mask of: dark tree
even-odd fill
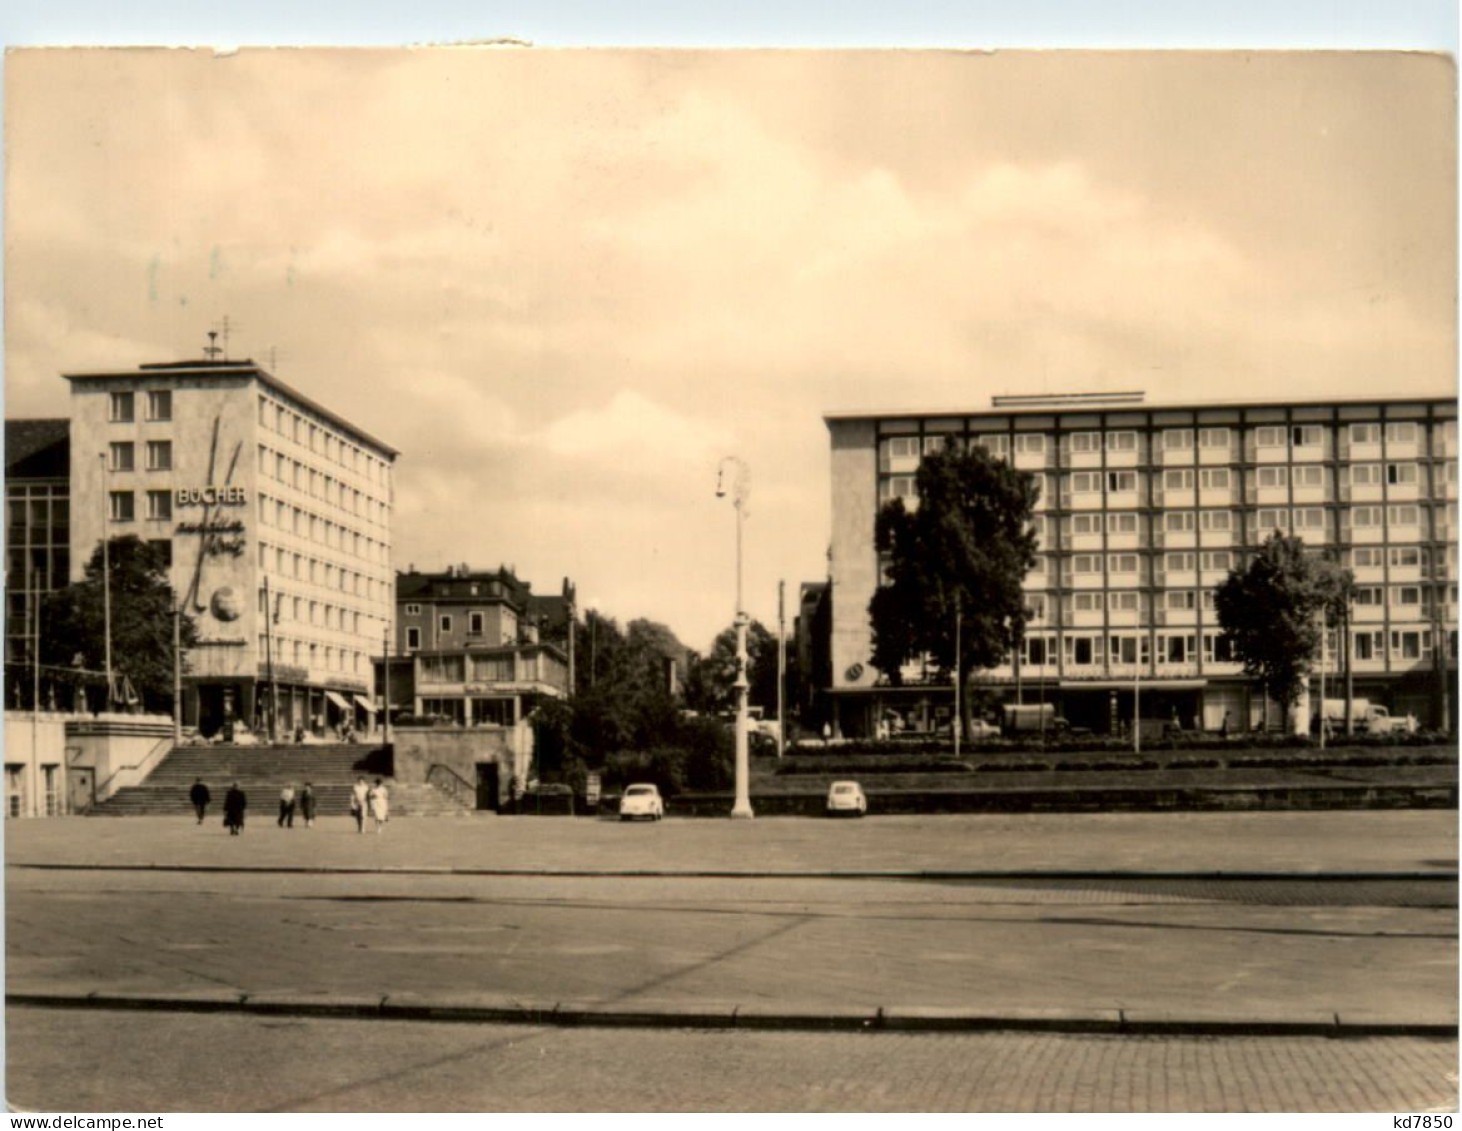
[[[1343,609],[1353,584],[1352,574],[1331,561],[1306,554],[1302,539],[1274,532],[1248,561],[1232,570],[1214,594],[1219,621],[1247,675],[1257,678],[1268,697],[1290,709],[1299,701],[1319,652],[1322,619],[1331,620]]]
[[[717,635],[709,655],[697,658],[687,689],[687,705],[701,712],[716,713],[735,709],[736,633],[734,624]],[[766,717],[774,716],[777,703],[777,638],[761,621],[753,620],[747,625],[748,703],[762,708]]]
[[[119,700],[125,700],[122,677],[126,678],[145,709],[167,713],[173,705],[173,612],[177,600],[158,552],[135,536],[113,538],[109,545],[112,666]],[[84,579],[50,595],[45,601],[41,630],[42,663],[56,667],[98,672],[105,669],[103,554],[100,543],[86,567]],[[180,637],[184,651],[197,642],[196,623],[186,613],[181,616]]]
[[[909,509],[900,498],[885,504],[876,518],[876,547],[887,560],[887,583],[877,590],[868,606],[873,630],[872,664],[895,685],[905,664],[926,653],[963,688],[969,670],[997,666],[1022,639],[1027,616],[1022,582],[1035,560],[1036,538],[1031,529],[1032,511],[1040,493],[1036,479],[977,447],[963,453],[950,447],[925,455],[916,476],[918,504]],[[963,720],[968,727],[968,696],[961,696]],[[958,656],[955,645],[957,618],[960,626]]]

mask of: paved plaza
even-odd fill
[[[208,1106],[222,1109],[476,1107],[671,1110],[736,1108],[978,1110],[1368,1110],[1456,1104],[1457,912],[1455,813],[1393,812],[1002,816],[820,820],[671,820],[652,825],[543,818],[400,820],[363,837],[339,817],[288,832],[262,821],[237,839],[187,820],[63,820],[8,823],[6,923],[10,1101],[23,1107],[85,1107],[189,1108],[175,1088],[197,1058],[227,1053],[237,1075]],[[577,1027],[424,1022],[425,1017],[579,1017]],[[83,1048],[96,1076],[67,1086],[52,1067]],[[761,1105],[740,1094],[738,1077],[769,1085]],[[535,1058],[539,1078],[508,1072],[514,1057]],[[271,1099],[255,1087],[272,1072],[287,1084]],[[696,1061],[730,1066],[702,1084]],[[755,1031],[758,1019],[790,1031]]]

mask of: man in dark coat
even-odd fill
[[[231,835],[239,835],[243,827],[247,800],[243,791],[234,783],[226,794],[224,802],[224,823],[229,829]]]
[[[205,819],[207,807],[211,800],[210,791],[201,779],[196,779],[189,793],[190,801],[194,807],[197,817],[197,822],[200,826]]]
[[[310,782],[306,781],[298,796],[299,807],[307,828],[313,827],[316,809],[316,799]]]

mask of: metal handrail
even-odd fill
[[[475,803],[476,795],[476,786],[464,778],[448,765],[434,763],[429,766],[426,777],[427,783],[443,789],[457,800],[462,800],[464,792],[469,802]],[[445,777],[445,782],[437,779],[441,777]],[[439,770],[442,774],[438,775]]]

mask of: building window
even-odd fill
[[[1355,568],[1380,568],[1383,564],[1382,551],[1378,546],[1369,548],[1357,548],[1351,551],[1351,565]]]
[[[1108,432],[1106,436],[1106,446],[1109,451],[1122,452],[1135,451],[1137,446],[1137,435],[1135,431],[1124,430]]]
[[[1205,490],[1216,489],[1228,489],[1230,485],[1230,473],[1228,468],[1202,468],[1199,473],[1199,479],[1200,487]]]
[[[1100,593],[1094,591],[1073,594],[1072,607],[1075,612],[1084,612],[1098,610],[1101,606]]]
[[[485,632],[485,618],[483,613],[478,611],[469,612],[469,635],[480,636]]]
[[[109,493],[109,514],[112,522],[129,522],[135,519],[133,491],[114,491]]]
[[[1314,425],[1293,426],[1291,433],[1293,447],[1319,447],[1322,443],[1322,430],[1320,426]]]
[[[1409,607],[1416,607],[1421,605],[1421,591],[1419,586],[1394,586],[1392,590],[1392,604],[1396,606]]]
[[[1009,436],[1005,434],[982,434],[974,438],[974,445],[983,448],[991,455],[997,458],[1005,458],[1009,451]]]
[[[1294,531],[1305,530],[1323,531],[1326,525],[1324,508],[1316,507],[1310,508],[1296,508],[1292,514],[1292,523]]]
[[[1208,633],[1203,636],[1204,656],[1204,661],[1210,663],[1230,663],[1236,661],[1231,638],[1224,634],[1216,634]]]
[[[1101,477],[1099,472],[1078,472],[1071,475],[1071,485],[1073,494],[1083,494],[1100,493],[1101,487]]]
[[[1288,482],[1288,468],[1283,466],[1265,466],[1257,469],[1257,483],[1260,488],[1276,488],[1285,487]]]
[[[1041,666],[1055,662],[1054,637],[1047,637],[1035,636],[1024,639],[1025,657],[1025,662],[1030,665]]]
[[[1226,532],[1232,530],[1232,513],[1228,511],[1201,511],[1200,516],[1200,528],[1206,532]]]
[[[1193,610],[1196,606],[1196,595],[1194,590],[1169,590],[1166,595],[1166,607],[1170,610]]]
[[[1138,516],[1132,512],[1113,512],[1107,514],[1107,530],[1109,534],[1118,535],[1129,535],[1136,534]]]
[[[146,444],[147,470],[172,470],[172,446],[171,441],[163,440],[149,440]]]
[[[168,390],[154,390],[147,393],[147,419],[151,421],[170,421],[172,417],[172,393]]]
[[[170,520],[172,516],[172,493],[168,491],[148,490],[147,495],[147,517],[151,520]]]
[[[1354,589],[1354,604],[1363,607],[1380,606],[1383,602],[1383,589],[1379,586],[1359,586]]]
[[[1360,506],[1351,508],[1350,513],[1350,525],[1355,528],[1361,528],[1378,527],[1382,525],[1382,508],[1375,506]]]
[[[1195,526],[1195,513],[1191,511],[1168,511],[1164,516],[1164,529],[1169,532],[1185,532],[1192,531]]]
[[[1139,594],[1134,591],[1116,591],[1108,594],[1108,608],[1113,611],[1137,612],[1139,606]]]
[[[1015,449],[1017,453],[1038,454],[1045,454],[1045,436],[1041,434],[1029,433],[1015,435]]]
[[[1098,513],[1074,514],[1070,519],[1072,534],[1077,535],[1087,535],[1100,533],[1101,527],[1101,515]]]
[[[1290,515],[1286,509],[1261,509],[1257,512],[1256,525],[1256,532],[1262,537],[1266,537],[1272,531],[1288,532],[1290,528]]]
[[[1135,471],[1113,471],[1107,473],[1107,490],[1112,493],[1123,492],[1131,492],[1136,490],[1137,479]]]
[[[1418,479],[1418,466],[1414,463],[1393,463],[1387,465],[1387,483],[1391,485],[1414,485]]]
[[[1136,574],[1138,570],[1138,557],[1134,554],[1115,554],[1108,555],[1107,564],[1109,573],[1116,574]]]
[[[1165,450],[1184,450],[1191,449],[1194,444],[1194,433],[1192,429],[1166,429],[1163,433],[1163,446]]]
[[[1193,469],[1183,468],[1185,469],[1170,469],[1165,471],[1163,477],[1164,488],[1171,491],[1182,490],[1192,490],[1195,481]]]
[[[1033,621],[1046,619],[1046,598],[1044,594],[1027,594],[1026,599],[1026,610],[1027,618]]]
[[[1072,573],[1076,575],[1084,575],[1097,574],[1101,572],[1101,556],[1092,554],[1077,554],[1072,557]]]
[[[1089,636],[1066,636],[1065,641],[1067,662],[1075,666],[1089,666],[1100,662],[1100,639]]]
[[[1388,444],[1410,444],[1416,442],[1416,426],[1414,422],[1388,422],[1385,427],[1385,437]]]
[[[1222,550],[1220,551],[1205,551],[1200,555],[1202,571],[1227,571],[1231,569],[1232,556],[1229,551]]]
[[[1076,432],[1069,435],[1069,448],[1072,453],[1085,453],[1096,452],[1101,449],[1101,434],[1097,432]]]
[[[1400,505],[1387,507],[1389,523],[1394,526],[1408,526],[1417,525],[1419,521],[1419,509],[1414,505]]]
[[[1423,654],[1430,652],[1430,634],[1413,631],[1400,631],[1392,630],[1391,635],[1391,656],[1406,660],[1414,660],[1422,658]]]
[[[1413,546],[1394,547],[1389,550],[1390,563],[1392,567],[1407,568],[1415,568],[1422,565],[1422,552],[1420,548]]]
[[[135,409],[134,392],[111,392],[110,397],[110,405],[109,418],[111,422],[130,423],[135,420]]]
[[[1124,636],[1110,636],[1110,656],[1113,664],[1134,665],[1140,662],[1147,663],[1149,659],[1148,637]]]
[[[1354,655],[1356,660],[1376,660],[1383,659],[1383,637],[1381,631],[1361,631],[1354,634]]]
[[[1230,428],[1205,428],[1200,430],[1199,436],[1201,447],[1208,449],[1226,449],[1231,445]]]
[[[112,442],[110,446],[110,470],[114,472],[129,472],[134,470],[134,444],[130,442]]]
[[[1311,464],[1296,466],[1292,469],[1291,477],[1293,485],[1297,488],[1314,488],[1323,487],[1325,473],[1322,467]]]
[[[1351,423],[1349,427],[1349,437],[1351,445],[1377,444],[1380,440],[1380,425],[1376,423]]]
[[[1351,484],[1357,486],[1379,485],[1382,481],[1382,464],[1356,464],[1346,469]]]
[[[1159,638],[1160,660],[1167,663],[1185,664],[1193,656],[1194,648],[1194,640],[1193,636],[1172,635]]]
[[[439,619],[439,631],[443,634],[450,634],[452,631],[453,621],[450,615],[442,614]]]
[[[1164,555],[1164,567],[1167,572],[1189,572],[1194,569],[1195,557],[1192,552],[1171,552]]]
[[[1265,426],[1256,429],[1256,445],[1260,448],[1281,448],[1286,446],[1285,428],[1277,426]]]

